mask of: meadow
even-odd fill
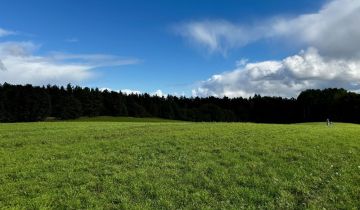
[[[105,118],[90,120],[84,119],[71,122],[48,122],[0,124],[0,209],[7,209],[356,209],[360,208],[360,125],[336,123],[329,128],[323,123],[310,123],[285,125],[242,123],[210,123],[168,122],[156,119],[151,122],[133,119],[109,120]]]

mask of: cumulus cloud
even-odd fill
[[[333,0],[324,5],[320,10],[314,13],[301,15],[291,18],[282,18],[276,17],[254,24],[242,24],[232,23],[225,20],[208,20],[194,21],[180,24],[175,27],[176,32],[190,41],[208,49],[211,52],[218,52],[225,54],[229,49],[241,47],[262,39],[271,38],[278,38],[282,40],[291,41],[291,43],[298,43],[304,46],[312,46],[317,48],[322,54],[330,56],[340,56],[344,57],[349,56],[359,55],[358,49],[360,48],[360,29],[358,21],[360,18],[360,0]]]
[[[137,90],[126,89],[122,89],[124,90],[121,90],[121,92],[129,95],[130,94],[142,94],[142,92]],[[163,97],[164,96],[165,98],[166,94],[164,94],[162,90],[159,89],[151,93],[150,94],[150,95],[155,96]]]
[[[78,82],[91,77],[91,66],[77,64],[73,64],[57,62],[45,56],[39,56],[32,54],[37,47],[36,45],[30,42],[7,42],[3,43],[0,43],[0,57],[4,71],[0,71],[0,83],[6,82],[16,84],[22,84],[29,83],[38,85],[45,84],[64,84],[70,82]]]
[[[0,42],[0,83],[6,82],[16,84],[27,84],[27,83],[36,85],[57,84],[62,85],[68,83],[74,83],[81,82],[94,76],[92,70],[95,68],[105,66],[115,66],[133,64],[138,61],[135,59],[124,59],[120,57],[111,55],[71,54],[58,53],[47,55],[36,55],[36,51],[40,46],[30,42]]]
[[[321,8],[317,13],[301,15],[292,19],[278,19],[271,27],[271,36],[285,36],[292,41],[298,41],[303,43],[303,44],[316,47],[324,55],[336,57],[350,57],[359,56],[360,42],[360,29],[358,21],[360,20],[360,1],[356,0],[333,0]]]
[[[117,90],[116,90],[109,88],[104,87],[99,89],[101,91],[106,91],[104,90],[111,91],[119,92],[121,91],[123,93],[128,95],[133,94],[142,94],[142,92],[138,90],[127,89]],[[164,97],[168,96],[161,90],[159,89],[151,93],[150,94],[150,95],[155,96]]]
[[[118,90],[120,89],[115,89],[104,87],[99,89],[101,91],[107,91],[111,92],[112,91],[117,92],[121,92],[127,95],[134,94],[141,94],[141,91],[137,90],[126,89]]]
[[[120,92],[120,90],[115,90],[110,88],[104,87],[98,89],[102,92],[106,91],[110,92],[114,91],[112,92]]]
[[[286,42],[290,41],[299,48],[308,49],[293,56],[289,56],[282,60],[270,60],[261,62],[251,63],[244,59],[238,61],[234,70],[215,75],[199,84],[193,91],[194,96],[223,96],[236,97],[240,96],[247,97],[257,94],[276,96],[295,97],[300,91],[311,88],[340,87],[355,91],[360,90],[360,29],[358,21],[360,20],[360,0],[333,0],[327,2],[321,9],[314,13],[300,15],[290,18],[272,18],[259,24],[247,27],[242,24],[236,24],[224,21],[203,21],[187,23],[180,27],[183,31],[182,35],[199,44],[208,47],[211,51],[224,53],[224,50],[243,46],[261,39],[274,38]]]
[[[103,88],[99,88],[99,90],[103,92],[104,91],[113,92],[111,91],[115,92],[119,92],[117,93],[121,92],[127,95],[134,94],[141,94],[141,91],[136,90],[126,89],[121,90],[119,89],[115,89],[104,87]]]
[[[201,82],[198,88],[193,90],[193,96],[214,96],[221,97],[225,96],[232,97],[248,97],[257,94],[272,96],[295,97],[303,90],[311,88],[317,88],[340,87],[355,91],[360,90],[360,60],[341,58],[336,59],[332,58],[331,59],[321,56],[315,48],[309,48],[308,50],[302,51],[296,55],[290,56],[282,60],[278,60],[250,63],[239,67],[234,70],[213,76],[206,81]]]
[[[121,91],[121,92],[128,95],[133,94],[141,94],[141,91],[138,90],[124,89],[122,90]]]
[[[161,97],[166,96],[162,91],[162,90],[159,89],[157,90],[150,95],[157,96]]]

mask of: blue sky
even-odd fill
[[[250,84],[245,88],[230,84],[206,83],[218,75],[225,77],[239,76],[238,74],[230,76],[226,73],[248,70],[247,64],[257,64],[268,61],[279,61],[305,50],[304,54],[313,53],[323,56],[332,56],[324,46],[316,40],[305,39],[307,34],[289,41],[292,20],[301,25],[301,16],[311,14],[322,14],[322,10],[336,3],[347,4],[353,0],[336,0],[332,1],[318,0],[291,1],[285,0],[243,0],[211,1],[202,0],[192,1],[167,1],[163,0],[147,1],[143,0],[121,1],[109,0],[105,1],[95,0],[56,0],[52,1],[44,0],[1,0],[0,28],[11,33],[0,37],[0,44],[4,45],[1,56],[5,57],[2,62],[9,72],[11,65],[18,60],[6,59],[7,53],[23,47],[28,57],[41,57],[43,67],[50,63],[50,68],[58,65],[62,67],[54,71],[60,73],[41,80],[31,80],[37,75],[26,77],[22,80],[12,80],[10,75],[5,75],[9,82],[22,83],[63,83],[70,82],[78,85],[122,90],[128,89],[151,93],[157,90],[170,94],[230,96],[246,96],[257,92],[265,94],[290,96],[296,94],[298,78],[294,84],[290,82],[295,89],[291,92],[276,92],[277,88],[272,86],[272,92],[265,91],[266,87],[259,88]],[[262,28],[279,28],[278,21],[285,21],[286,29],[286,38],[283,31],[257,37],[260,34],[268,34]],[[70,77],[72,64],[76,65],[74,71],[74,78]],[[345,11],[352,19],[355,11]],[[29,72],[42,72],[46,70],[29,69]],[[320,81],[314,87],[326,87]],[[237,83],[248,79],[241,76]],[[194,31],[201,31],[200,38]],[[235,64],[242,59],[243,65]],[[342,86],[337,79],[334,84]],[[69,74],[64,76],[62,69]],[[38,66],[32,61],[31,66]],[[304,85],[300,88],[313,87]],[[283,83],[288,81],[277,81]],[[22,74],[19,69],[18,74]]]

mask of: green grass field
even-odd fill
[[[55,122],[0,124],[0,208],[27,209],[239,209],[244,208],[249,209],[355,209],[360,208],[360,125],[336,123],[333,127],[326,127],[324,123],[283,125],[236,123],[142,122],[109,122],[94,120],[94,122]]]
[[[77,119],[69,120],[66,121],[69,122],[182,122],[180,121],[168,119],[156,118],[145,118],[125,117],[120,117],[104,116],[100,116],[98,117],[81,117]],[[53,122],[57,122],[61,120],[59,120],[51,119],[46,121]]]

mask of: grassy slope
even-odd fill
[[[182,121],[168,119],[158,118],[143,118],[127,117],[123,117],[103,116],[99,116],[97,117],[81,117],[77,119],[72,120],[68,120],[66,121],[77,122],[180,122]],[[47,121],[52,122],[58,122],[62,120],[49,119],[51,120],[47,120]]]
[[[360,206],[360,126],[349,124],[337,124],[333,127],[327,127],[322,124],[270,125],[239,123],[150,123],[82,122],[56,122],[52,123],[0,124],[0,207],[55,208],[65,209],[94,208],[135,208],[142,209],[177,208],[208,209],[221,208],[308,208],[319,209],[323,207],[331,209],[338,208],[356,208]]]

